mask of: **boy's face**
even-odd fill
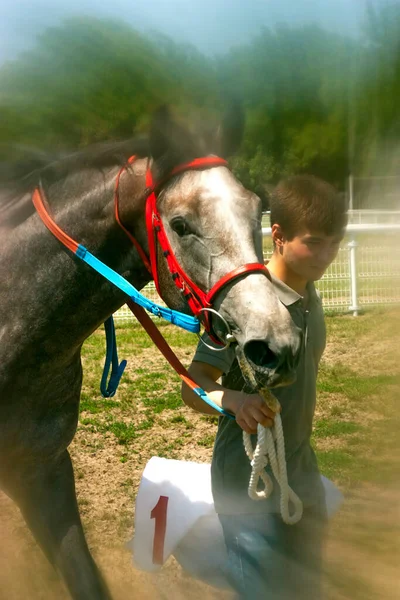
[[[337,255],[344,233],[341,233],[329,236],[324,233],[315,231],[304,230],[301,234],[297,235],[289,241],[283,237],[280,248],[280,253],[285,262],[296,275],[308,281],[314,281],[319,280]]]

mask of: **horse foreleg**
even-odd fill
[[[77,504],[73,470],[69,453],[66,451],[54,462],[37,465],[27,473],[19,475],[12,494],[17,502],[28,525],[49,560],[60,573],[64,580],[71,595],[74,600],[111,600],[111,596],[89,551],[82,527]]]

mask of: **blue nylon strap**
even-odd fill
[[[200,330],[200,322],[194,317],[157,304],[153,302],[142,294],[126,280],[120,275],[103,263],[93,255],[83,246],[79,244],[76,254],[77,257],[81,259],[109,281],[130,297],[133,301],[141,306],[154,315],[163,318],[176,325],[192,333],[198,333]]]
[[[161,317],[186,330],[193,333],[197,333],[201,330],[199,320],[193,317],[156,304],[147,298],[142,294],[121,276],[99,260],[93,255],[84,246],[79,245],[75,255],[91,267],[126,294],[135,302],[156,316]],[[112,397],[115,393],[124,370],[127,363],[124,359],[119,366],[118,363],[115,330],[113,319],[111,316],[104,324],[106,333],[107,349],[106,358],[100,388],[103,397]],[[207,395],[203,389],[197,387],[192,389],[202,400],[222,415],[235,420],[234,416],[216,405]],[[107,386],[107,379],[111,363],[112,365],[111,376]]]
[[[127,364],[127,360],[123,360],[119,365],[118,360],[116,338],[113,317],[111,316],[106,320],[104,324],[106,336],[106,355],[104,367],[100,385],[100,390],[103,397],[108,398],[113,397],[117,390],[122,375]],[[106,383],[111,365],[111,375],[108,383]]]
[[[206,403],[211,407],[217,411],[223,416],[225,416],[235,420],[235,416],[216,405],[208,396],[206,392],[201,388],[199,387],[195,387],[197,388],[192,388],[193,392],[194,392]]]

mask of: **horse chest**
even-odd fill
[[[33,367],[20,371],[3,383],[0,398],[0,455],[8,462],[12,456],[17,461],[33,460],[55,455],[67,448],[74,436],[78,422],[80,393],[82,374],[79,355],[69,364],[62,367],[49,363],[39,371]]]

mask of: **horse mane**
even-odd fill
[[[110,167],[124,164],[131,155],[140,157],[153,156],[161,172],[185,160],[209,154],[215,154],[217,145],[224,157],[224,147],[219,144],[215,126],[212,122],[191,118],[191,124],[176,119],[167,105],[163,105],[153,114],[149,135],[137,135],[133,138],[120,141],[108,141],[95,144],[70,152],[52,153],[29,147],[14,145],[0,145],[0,156],[12,157],[0,163],[0,203],[1,205],[4,189],[8,194],[21,195],[30,191],[42,180],[48,185],[54,184],[69,175],[83,170],[93,168],[101,170]],[[224,117],[225,142],[229,145],[238,145],[238,139],[242,137],[243,117],[240,106],[232,101]]]
[[[19,156],[16,160],[8,160],[0,163],[0,224],[7,227],[15,227],[26,220],[34,211],[33,205],[27,197],[39,183],[43,183],[46,187],[60,181],[69,175],[90,168],[101,170],[125,164],[128,158],[133,155],[144,157],[149,155],[149,140],[145,137],[137,137],[129,140],[98,143],[71,153],[47,153],[33,148],[12,146],[7,148],[7,156]]]
[[[225,135],[221,143],[213,124],[197,121],[191,128],[172,117],[168,107],[164,105],[154,112],[149,135],[138,135],[131,139],[120,141],[109,141],[91,145],[75,151],[60,153],[50,153],[35,149],[12,145],[0,148],[2,156],[12,157],[0,163],[0,222],[10,216],[6,213],[13,205],[15,213],[11,219],[14,223],[24,221],[33,210],[31,202],[26,206],[26,196],[41,183],[46,187],[53,185],[70,175],[89,169],[101,170],[124,165],[130,156],[135,155],[142,158],[152,155],[160,177],[178,164],[198,157],[219,153],[220,149],[224,157],[224,142],[227,143],[226,150],[231,145],[237,145],[236,137],[241,138],[243,125],[240,110],[226,112],[224,129]]]
[[[85,169],[93,168],[100,170],[117,165],[122,165],[134,154],[140,157],[149,156],[149,141],[147,137],[144,136],[122,141],[111,141],[91,145],[77,151],[54,154],[27,147],[11,146],[8,152],[18,154],[20,159],[0,162],[0,190],[7,191],[9,195],[17,196],[31,191],[42,179],[49,185],[54,184],[67,176]]]

